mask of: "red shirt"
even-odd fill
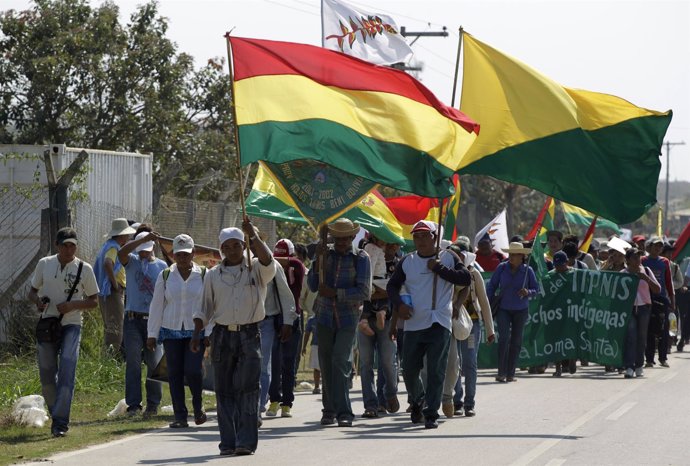
[[[498,266],[501,262],[505,260],[504,256],[500,253],[495,251],[488,256],[477,254],[475,261],[482,267],[484,271],[489,272],[495,271]]]

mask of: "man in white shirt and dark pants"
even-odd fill
[[[216,323],[211,338],[211,358],[214,366],[218,421],[221,440],[219,446],[221,455],[250,455],[255,452],[258,442],[258,428],[259,388],[261,364],[261,347],[259,324],[265,317],[264,304],[268,285],[276,274],[276,265],[270,250],[260,238],[249,220],[245,219],[242,226],[243,231],[237,228],[226,228],[220,232],[219,241],[223,262],[212,269],[206,275],[204,286],[204,302],[202,311],[194,314],[195,331],[192,340],[192,351],[198,351],[198,338],[203,327],[212,319]],[[246,241],[250,241],[256,255],[249,265],[245,256],[247,245]]]
[[[436,239],[440,232],[436,223],[423,220],[413,225],[412,234],[416,251],[403,257],[397,266],[387,286],[387,291],[398,318],[405,320],[405,328],[402,363],[404,379],[411,408],[411,419],[413,423],[421,423],[424,418],[426,429],[438,428],[438,411],[440,407],[452,329],[451,322],[454,285],[468,286],[471,282],[471,275],[458,256],[450,250],[444,250],[437,256]],[[428,365],[426,393],[420,376],[425,356]],[[402,302],[399,291],[404,284],[411,298],[411,306]]]

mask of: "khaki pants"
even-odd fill
[[[114,292],[105,297],[99,296],[99,304],[102,316],[104,327],[104,344],[106,348],[111,345],[115,350],[119,350],[123,339],[124,305],[124,291]]]
[[[458,342],[451,334],[451,340],[449,349],[442,395],[442,403],[453,403],[454,388],[460,374],[460,370],[461,360],[457,350]]]

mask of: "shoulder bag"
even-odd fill
[[[43,317],[39,319],[35,331],[37,342],[42,343],[47,343],[60,344],[62,337],[62,326],[61,322],[63,317],[63,313],[58,317]],[[67,298],[66,302],[70,301],[80,280],[83,265],[83,261],[80,261],[78,267],[77,275]]]

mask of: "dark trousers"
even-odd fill
[[[334,329],[317,323],[318,345],[318,355],[322,381],[322,401],[324,417],[335,417],[339,420],[352,420],[354,417],[349,396],[349,383],[352,370],[352,351],[355,339],[356,327],[351,327]]]
[[[669,308],[667,307],[663,315],[663,328],[660,336],[655,336],[649,331],[647,337],[647,343],[645,353],[646,360],[649,364],[654,362],[655,354],[658,347],[659,361],[663,362],[667,360],[669,341]]]
[[[524,329],[528,316],[528,309],[520,310],[511,310],[499,309],[496,317],[498,329],[498,345],[499,357],[498,376],[507,377],[514,377],[517,363],[521,349]]]
[[[624,356],[624,364],[626,369],[634,369],[641,368],[644,363],[647,340],[647,334],[651,309],[651,305],[643,305],[639,306],[635,306],[629,319],[626,337]]]
[[[270,402],[280,402],[281,406],[287,406],[292,407],[294,400],[294,393],[297,358],[300,349],[302,337],[301,326],[299,323],[300,317],[292,327],[292,335],[287,342],[280,342],[280,332],[276,331],[274,338],[272,349],[271,380],[269,388],[269,398]]]
[[[426,402],[426,406],[423,410],[424,418],[438,420],[438,409],[440,408],[451,336],[450,331],[436,322],[430,328],[416,331],[405,331],[405,342],[403,348],[403,377],[408,393],[409,403],[420,405]],[[427,381],[426,392],[420,374],[424,364],[424,355],[428,364],[427,373]]]
[[[679,331],[680,329],[681,338],[678,343],[690,342],[690,290],[685,292],[676,292],[676,303],[680,320]]]
[[[195,416],[199,415],[202,411],[202,368],[203,356],[205,348],[202,339],[198,353],[193,353],[190,349],[190,339],[172,339],[164,340],[163,345],[167,359],[168,379],[169,388],[176,421],[187,421],[188,413],[185,401],[185,390],[184,383],[186,377],[192,396],[192,404]]]
[[[258,443],[258,418],[259,384],[261,365],[261,345],[258,324],[239,331],[228,331],[224,326],[216,325],[211,335],[211,354],[215,376],[214,380],[217,404],[218,422],[221,440],[219,446],[220,450],[232,450],[241,447],[255,451]]]

